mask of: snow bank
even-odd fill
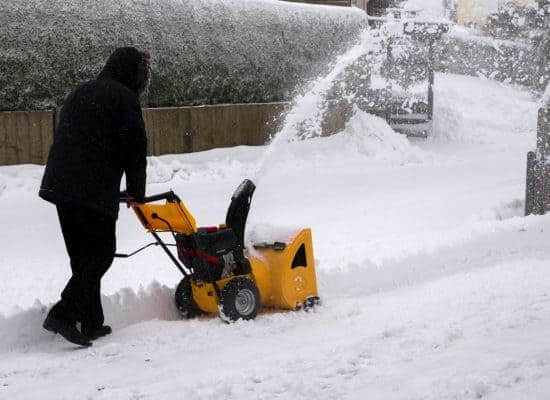
[[[250,161],[246,160],[237,160],[226,155],[216,159],[202,160],[190,161],[186,158],[174,156],[160,157],[148,157],[147,174],[147,184],[160,183],[166,183],[170,182],[174,179],[183,180],[187,182],[202,182],[209,181],[218,182],[238,176],[246,176],[251,168]],[[234,149],[242,148],[245,151],[255,154],[260,152],[252,148],[244,146],[239,146]],[[216,153],[216,149],[211,151],[196,153],[206,158]]]
[[[540,228],[550,220],[547,215],[544,220],[531,218],[526,221],[519,215],[510,213],[505,220],[487,220],[480,224],[470,223],[470,227],[453,232],[448,231],[441,235],[432,232],[431,245],[420,251],[401,254],[394,248],[394,256],[383,260],[369,259],[358,259],[333,270],[319,269],[318,274],[318,281],[321,285],[320,291],[325,294],[325,300],[338,296],[353,297],[360,294],[369,294],[394,289],[401,286],[417,284],[461,272],[482,268],[493,263],[523,261],[523,257],[534,249],[542,249],[541,259],[550,255],[550,251],[545,244],[545,238]],[[353,285],[349,282],[353,278]]]
[[[433,139],[466,143],[511,145],[516,137],[536,132],[537,114],[537,106],[531,94],[492,80],[454,75],[447,75],[445,79],[441,79],[442,75],[437,74],[435,84],[437,91],[435,98]]]
[[[24,190],[28,191],[38,189],[37,183],[40,183],[43,173],[44,167],[30,164],[25,165],[5,166],[0,167],[0,195],[11,192],[15,190]]]
[[[74,86],[97,75],[108,56],[116,47],[130,45],[149,50],[153,61],[153,82],[145,102],[151,106],[169,106],[245,102],[263,102],[290,99],[297,86],[318,75],[337,54],[344,51],[366,25],[366,15],[356,8],[315,6],[271,0],[127,0],[114,2],[109,0],[31,0],[23,2],[16,0],[3,0],[0,10],[0,110],[48,109],[59,105]]]
[[[393,130],[384,119],[362,111],[356,108],[354,114],[346,126],[342,136],[348,148],[375,161],[382,161],[402,165],[419,162],[425,159],[426,153],[411,144],[405,136],[398,133]]]
[[[116,330],[136,323],[155,319],[166,320],[178,320],[180,317],[174,304],[174,290],[153,281],[146,289],[141,288],[136,292],[127,288],[123,289],[111,296],[102,296],[102,302],[106,321]],[[46,344],[52,340],[54,336],[41,328],[49,307],[36,300],[35,304],[29,309],[16,309],[8,316],[0,314],[0,350],[8,350],[19,349],[37,345]]]

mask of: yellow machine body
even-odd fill
[[[163,204],[133,204],[133,209],[142,224],[148,231],[163,232],[167,232],[172,231],[183,234],[191,234],[197,232],[196,222],[194,218],[182,201],[174,202],[167,201]],[[165,220],[171,225],[169,227]]]
[[[311,229],[307,228],[300,230],[285,240],[285,248],[280,250],[270,247],[264,247],[256,248],[252,251],[245,251],[246,258],[250,261],[252,272],[243,276],[253,279],[259,289],[261,306],[267,307],[294,310],[305,304],[308,299],[318,297]],[[171,231],[187,235],[198,232],[195,220],[181,201],[167,201],[163,204],[132,204],[133,209],[143,226],[150,232],[167,232]],[[219,310],[219,293],[229,281],[243,275],[235,275],[224,279],[219,280],[214,284],[192,279],[192,289],[193,299],[200,310],[216,314]]]
[[[315,265],[313,253],[312,235],[310,229],[302,229],[286,241],[286,247],[282,250],[277,250],[273,248],[263,248],[255,249],[256,255],[247,255],[252,265],[252,272],[260,292],[262,306],[286,309],[295,309],[303,305],[308,299],[318,297]]]
[[[276,250],[272,248],[262,248],[254,250],[255,255],[248,254],[246,255],[251,263],[252,273],[245,275],[255,282],[259,290],[262,306],[266,307],[293,310],[302,306],[308,299],[318,297],[315,266],[313,255],[312,237],[310,229],[303,229],[291,237],[283,250]],[[193,297],[198,307],[204,312],[218,312],[219,299],[214,284],[197,281],[193,281],[192,286]],[[239,276],[233,276],[216,282],[219,292],[231,280]]]

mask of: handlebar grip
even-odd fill
[[[172,191],[162,193],[142,198],[139,202],[142,203],[147,203],[156,201],[161,200],[166,200],[170,202],[175,202],[180,201],[179,197]]]
[[[138,203],[145,204],[143,203],[148,203],[160,200],[166,200],[170,202],[179,202],[180,200],[178,196],[172,191],[166,192],[150,196],[147,196],[140,199],[133,199]],[[120,196],[120,203],[126,203],[129,198],[126,193],[122,192]]]

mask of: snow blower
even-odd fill
[[[260,306],[291,310],[312,307],[319,302],[314,261],[311,229],[300,229],[283,242],[254,244],[251,252],[244,248],[245,227],[255,186],[251,180],[244,180],[233,194],[227,213],[225,223],[218,226],[197,227],[194,218],[177,195],[172,191],[144,198],[139,203],[122,196],[120,202],[126,202],[133,210],[144,228],[154,236],[156,242],[150,243],[130,254],[116,254],[115,257],[129,257],[152,245],[159,245],[184,276],[175,290],[175,303],[184,318],[193,318],[205,313],[218,313],[225,322],[255,319]],[[166,244],[158,234],[171,233],[175,243]],[[170,251],[169,246],[177,247],[177,257]],[[163,199],[164,203],[150,204]]]

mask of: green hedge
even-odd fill
[[[116,47],[130,45],[151,51],[153,62],[153,82],[143,105],[156,107],[205,104],[278,101],[290,99],[302,83],[322,72],[336,55],[344,51],[366,25],[365,13],[357,9],[344,7],[323,7],[266,0],[49,0],[2,0],[0,10],[0,110],[35,110],[56,108],[76,85],[97,75],[109,55]]]

